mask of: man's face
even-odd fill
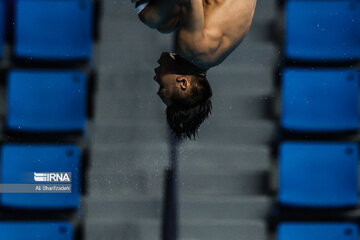
[[[177,89],[179,86],[176,79],[178,75],[176,74],[177,70],[177,65],[174,57],[173,54],[169,53],[162,53],[161,57],[159,58],[158,62],[160,65],[156,68],[154,70],[156,75],[154,76],[154,80],[160,85],[158,93],[157,93],[161,99],[167,106],[171,105],[171,97]]]

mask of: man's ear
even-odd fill
[[[182,90],[187,90],[185,89],[189,88],[190,84],[190,80],[189,77],[185,76],[180,76],[176,78],[176,80],[179,84],[180,82],[180,86]]]

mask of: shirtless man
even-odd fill
[[[140,19],[146,25],[163,33],[176,31],[175,48],[177,53],[162,53],[158,62],[160,66],[155,69],[156,74],[154,78],[160,85],[158,94],[167,107],[167,119],[170,127],[179,138],[195,138],[198,128],[211,112],[212,106],[211,102],[212,90],[206,78],[206,70],[219,64],[239,45],[250,28],[256,5],[256,0],[139,0],[135,6]]]

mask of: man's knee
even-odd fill
[[[135,7],[136,13],[137,13],[139,18],[142,22],[150,27],[156,27],[157,23],[153,16],[153,10],[151,10],[148,6],[150,2],[149,0],[140,0],[136,2]]]
[[[162,33],[170,33],[176,31],[179,27],[179,22],[180,24],[179,18],[178,16],[174,16],[173,18],[161,24],[157,27],[158,31]]]
[[[137,11],[139,19],[146,25],[151,28],[157,28],[162,25],[163,20],[158,15],[155,11],[155,10],[150,7],[146,6],[149,5],[146,3],[142,3],[146,5],[140,5],[138,6],[136,11]]]

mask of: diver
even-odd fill
[[[160,86],[158,94],[167,107],[166,112],[168,124],[179,139],[197,137],[198,129],[201,124],[209,115],[212,109],[211,99],[212,95],[212,90],[206,77],[207,69],[219,65],[241,42],[249,30],[253,18],[257,0],[139,0],[135,6],[140,20],[146,25],[163,33],[176,32],[175,43],[175,53],[164,52],[158,61],[159,65],[155,70],[155,79]]]

